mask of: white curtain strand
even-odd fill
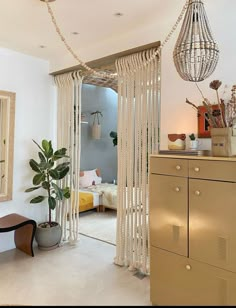
[[[159,83],[160,56],[159,54],[150,62],[146,61],[158,50],[154,48],[121,58],[116,61],[116,68],[118,75],[118,194],[116,251],[115,263],[122,266],[128,266],[130,270],[139,270],[145,274],[149,273],[149,233],[148,222],[149,218],[148,187],[149,167],[148,158],[151,153],[156,153],[158,146],[158,104],[160,88]],[[142,65],[145,61],[146,65]]]
[[[79,71],[55,76],[54,80],[57,86],[58,92],[57,132],[57,140],[58,148],[64,147],[68,149],[67,153],[70,157],[70,169],[69,176],[64,179],[63,186],[69,186],[71,191],[71,198],[60,202],[56,208],[56,220],[62,225],[62,242],[67,240],[71,243],[77,242],[79,234],[78,230],[79,222],[78,207],[79,209],[79,200],[78,196],[79,192],[80,153],[80,140],[81,118],[81,100],[82,78]]]

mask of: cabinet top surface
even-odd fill
[[[215,161],[225,161],[236,162],[236,156],[232,157],[217,157],[209,156],[189,155],[185,155],[179,154],[181,155],[165,154],[153,154],[149,156],[151,157],[162,158],[177,159],[181,159],[198,160],[208,160]]]

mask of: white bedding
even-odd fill
[[[94,204],[99,205],[103,205],[104,207],[113,209],[117,210],[117,185],[113,184],[106,183],[102,183],[100,184],[92,185],[86,188],[81,189],[81,191],[83,191],[90,192],[94,194]],[[136,199],[136,203],[139,204],[141,203],[139,194],[137,194],[135,199],[135,195],[133,195],[133,201],[134,203]],[[133,192],[138,191],[138,187],[137,190],[133,187]],[[139,208],[138,204],[133,206],[138,208]]]
[[[115,209],[117,209],[117,185],[106,183],[100,183],[102,184],[93,185],[88,187],[88,190],[94,193],[98,193],[100,196],[100,205],[102,205],[108,208]]]

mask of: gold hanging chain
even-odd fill
[[[117,74],[115,73],[98,72],[90,67],[79,58],[79,57],[73,50],[67,42],[65,38],[62,34],[50,5],[48,0],[44,0],[47,6],[48,10],[48,12],[50,15],[55,28],[62,42],[63,42],[67,49],[71,54],[79,63],[79,64],[94,75],[102,78],[106,78],[113,79],[117,78]],[[149,64],[158,55],[160,51],[169,40],[176,29],[178,25],[182,19],[185,12],[188,7],[191,0],[186,0],[186,2],[182,9],[182,10],[179,16],[171,30],[163,42],[151,56],[139,67],[137,68],[139,69]],[[138,70],[134,70],[136,71],[131,72],[131,74],[136,72]]]

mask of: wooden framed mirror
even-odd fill
[[[14,134],[15,112],[15,93],[11,92],[5,91],[0,90],[0,201],[4,201],[11,200],[12,198],[13,171],[13,164],[14,142]]]

